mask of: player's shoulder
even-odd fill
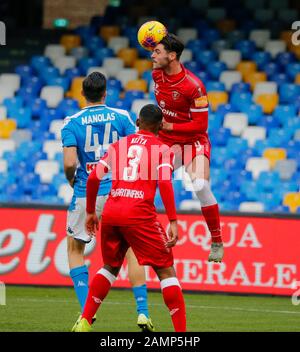
[[[155,81],[162,76],[162,69],[153,69],[152,72],[152,77],[154,81]]]
[[[193,73],[187,69],[185,68],[186,73],[185,78],[186,83],[192,88],[194,88],[194,90],[198,90],[200,89],[205,95],[206,90],[204,84],[200,78],[198,77]]]
[[[63,127],[64,129],[67,125],[69,127],[73,125],[76,120],[77,119],[84,114],[85,110],[81,110],[76,113],[72,115],[68,116],[65,117],[63,121]]]

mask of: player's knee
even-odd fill
[[[197,178],[193,180],[192,185],[193,183],[193,188],[195,192],[202,192],[205,188],[209,187],[208,181],[202,178]]]

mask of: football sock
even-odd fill
[[[182,291],[178,280],[176,277],[172,277],[162,280],[160,283],[165,304],[166,304],[170,312],[171,317],[175,332],[186,332],[186,318],[185,305],[183,296]]]
[[[208,206],[204,207],[201,208],[201,210],[211,234],[212,242],[217,243],[222,243],[221,228],[220,224],[219,209],[218,204]]]
[[[82,310],[85,304],[88,293],[88,282],[89,278],[88,269],[86,265],[82,265],[84,266],[77,267],[70,270],[70,275],[72,279],[75,291]]]
[[[144,285],[138,286],[132,288],[134,295],[137,307],[137,313],[140,314],[144,314],[148,319],[149,317],[148,307],[147,294],[147,287],[145,283]]]
[[[98,272],[93,279],[90,286],[86,303],[83,311],[82,318],[86,318],[90,325],[92,323],[92,319],[97,311],[103,300],[104,300],[116,278],[115,276],[111,274],[107,269],[101,268]]]

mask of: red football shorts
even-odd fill
[[[161,225],[158,220],[149,222],[135,226],[116,226],[106,223],[101,223],[101,245],[103,261],[104,263],[113,267],[118,267],[122,265],[126,253],[129,247],[131,247],[137,258],[139,265],[149,265],[153,267],[164,268],[172,266],[174,262],[173,258],[172,249],[165,246],[168,239],[166,232]]]
[[[174,144],[167,141],[160,139],[171,148],[175,155],[174,167],[176,169],[184,165],[186,168],[190,164],[195,157],[199,155],[205,155],[210,162],[211,146],[210,141],[206,138],[201,139],[201,136],[198,140],[189,144],[176,143]]]

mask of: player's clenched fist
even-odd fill
[[[175,221],[170,221],[170,226],[168,231],[168,235],[169,239],[167,242],[166,246],[169,248],[175,246],[178,240],[178,231],[177,220],[173,220]]]
[[[95,236],[97,230],[98,232],[99,228],[99,220],[95,212],[93,213],[86,213],[86,219],[85,224],[87,233],[92,236]]]

